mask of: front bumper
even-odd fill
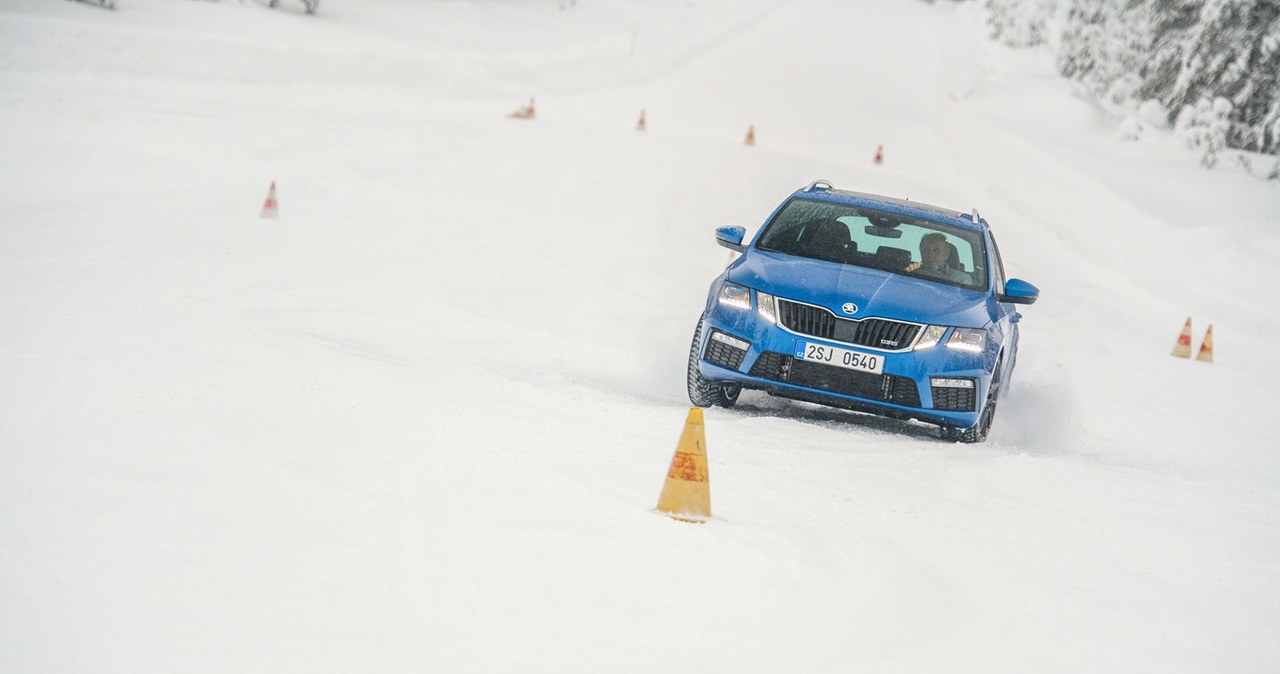
[[[936,424],[967,428],[976,424],[991,381],[994,359],[987,353],[971,353],[945,348],[945,337],[937,346],[917,351],[886,351],[798,334],[760,317],[756,312],[728,309],[713,303],[703,321],[702,342],[698,347],[700,373],[709,381],[734,384],[779,396],[902,419],[915,419]],[[884,374],[867,373],[795,358],[797,341],[824,344],[882,357]],[[972,388],[960,388],[953,385],[965,381],[972,382]],[[958,381],[936,382],[938,378]]]

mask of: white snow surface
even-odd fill
[[[327,0],[311,18],[299,2],[120,0],[114,13],[71,1],[5,0],[0,4],[0,644],[0,672],[911,672],[1273,672],[1280,669],[1280,448],[1273,416],[1280,369],[1280,189],[1232,164],[1209,171],[1165,131],[1122,142],[1111,119],[1054,74],[1050,56],[988,44],[977,3],[783,0]],[[752,234],[786,194],[820,177],[845,187],[982,212],[998,235],[1008,272],[1043,290],[1024,314],[1018,369],[987,444],[944,444],[932,428],[745,393],[738,408],[705,413],[714,520],[697,526],[653,513],[687,410],[684,376],[688,345],[709,284],[727,261],[711,230],[741,224]],[[1185,317],[1194,318],[1193,349],[1212,322],[1216,347],[1213,365],[1169,357]],[[278,183],[279,220],[258,217],[270,182]],[[536,120],[505,116],[536,95]]]

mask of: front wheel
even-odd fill
[[[741,391],[741,386],[730,384],[718,384],[707,380],[701,375],[699,367],[699,350],[703,327],[703,321],[699,320],[690,349],[687,370],[687,388],[689,398],[692,404],[698,407],[708,407],[717,406],[729,408],[735,404]]]
[[[992,425],[996,408],[996,401],[994,395],[989,395],[988,399],[982,413],[974,426],[963,429],[951,426],[941,426],[941,434],[943,439],[951,442],[972,443],[980,443],[985,441]]]
[[[985,406],[976,424],[969,428],[962,429],[951,426],[941,426],[941,435],[944,440],[965,443],[980,443],[986,440],[993,422],[999,396],[1003,383],[1000,376],[1002,362],[998,362],[989,391]]]

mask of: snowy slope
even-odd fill
[[[1268,672],[1280,667],[1280,461],[1269,423],[1276,356],[1280,192],[1232,167],[1209,172],[1167,138],[1116,141],[1112,124],[1041,63],[985,43],[977,6],[872,0],[698,0],[667,4],[633,0],[327,1],[309,18],[299,2],[120,0],[116,13],[68,2],[5,0],[0,12],[0,578],[0,672],[322,672],[521,671]],[[1040,285],[1043,299],[1025,311],[1019,371],[986,445],[942,444],[933,428],[745,394],[739,408],[706,412],[714,522],[688,526],[651,513],[686,412],[684,358],[707,285],[727,260],[710,233],[726,223],[756,228],[782,196],[819,177],[841,186],[979,211],[994,224],[1010,274]],[[1213,366],[1167,356],[1186,316],[1216,330]],[[271,180],[279,184],[280,220],[257,217]],[[504,117],[536,95],[537,120]],[[650,131],[633,130],[643,107]],[[741,145],[751,123],[759,145]]]

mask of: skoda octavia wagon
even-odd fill
[[[748,244],[742,226],[716,229],[717,243],[741,253],[712,284],[693,337],[687,372],[689,400],[696,406],[733,406],[743,389],[902,419],[914,419],[938,425],[945,440],[983,442],[1017,358],[1019,305],[1035,303],[1039,289],[1023,280],[1006,278],[999,252],[987,222],[975,212],[968,214],[906,200],[835,189],[829,182],[817,181],[787,198]]]

